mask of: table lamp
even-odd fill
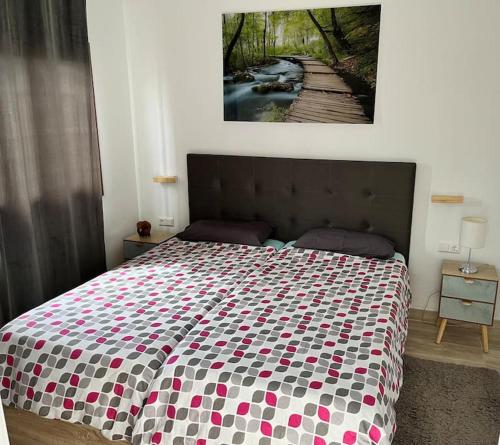
[[[459,269],[463,274],[472,274],[477,273],[478,269],[476,266],[471,263],[471,250],[476,249],[483,248],[485,244],[486,226],[487,219],[477,217],[464,217],[462,220],[460,241],[460,245],[469,249],[467,262],[462,265]]]

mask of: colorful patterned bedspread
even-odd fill
[[[30,311],[3,327],[0,333],[0,396],[3,403],[34,412],[42,416],[87,424],[99,429],[110,439],[130,439],[135,421],[143,405],[155,372],[164,362],[172,350],[201,319],[251,271],[261,266],[275,250],[271,248],[254,247],[216,243],[192,243],[172,239],[143,255],[93,280]]]
[[[241,444],[261,445],[278,444],[322,445],[351,444],[390,444],[395,431],[395,405],[402,382],[402,356],[407,330],[407,315],[410,299],[407,267],[395,259],[384,261],[302,249],[282,249],[257,272],[251,274],[198,324],[176,348],[155,378],[146,404],[134,429],[132,443],[176,445]]]

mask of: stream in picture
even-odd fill
[[[291,104],[297,96],[302,87],[303,69],[300,64],[277,58],[275,63],[258,67],[249,68],[247,72],[255,79],[244,82],[235,82],[232,75],[224,76],[224,114],[225,120],[259,121],[282,121],[285,114]],[[290,91],[270,91],[266,93],[258,92],[260,87],[272,82],[279,82],[287,86]]]

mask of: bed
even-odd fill
[[[158,443],[187,444],[256,443],[263,445],[274,443],[326,444],[391,443],[395,427],[394,407],[402,380],[401,369],[410,295],[406,263],[395,259],[383,261],[302,249],[287,248],[270,258],[263,269],[250,275],[225,299],[207,315],[176,349],[156,378],[145,406],[133,432],[133,444]],[[409,253],[415,172],[415,164],[232,157],[228,156],[188,155],[190,215],[192,219],[211,218],[261,218],[276,225],[275,237],[286,242],[295,239],[312,227],[327,226],[378,233],[394,241],[397,249],[407,261]]]
[[[407,315],[410,299],[408,273],[405,263],[397,259],[379,260],[305,249],[286,248],[270,258],[264,267],[249,276],[199,323],[174,350],[152,385],[148,400],[135,427],[132,444],[254,444],[287,443],[308,445],[343,444],[390,444],[395,430],[395,405],[402,381],[402,357],[407,329]]]
[[[214,443],[223,443],[228,433],[220,431],[221,437],[196,440],[183,416],[190,416],[191,404],[183,405],[190,391],[183,381],[172,379],[172,372],[180,372],[180,364],[193,351],[199,354],[211,346],[212,338],[198,348],[186,347],[186,342],[199,332],[202,327],[212,332],[215,323],[229,335],[220,317],[231,320],[239,314],[244,317],[257,315],[251,311],[267,313],[262,296],[266,276],[256,272],[270,267],[288,271],[287,261],[296,261],[297,256],[310,254],[287,248],[277,255],[275,249],[222,245],[218,246],[220,253],[206,262],[206,252],[197,256],[197,249],[174,240],[161,248],[178,250],[178,262],[187,265],[183,270],[185,281],[179,280],[169,251],[154,250],[130,264],[133,270],[117,269],[31,312],[11,326],[16,329],[3,329],[0,344],[0,376],[7,379],[0,393],[4,402],[38,414],[93,426],[109,438],[131,440],[132,434],[136,443],[149,443],[161,440],[165,443],[194,443],[202,445],[206,439]],[[391,239],[408,263],[409,255],[415,172],[415,164],[402,162],[369,162],[203,155],[187,155],[190,222],[206,219],[267,221],[276,228],[272,237],[286,242],[296,239],[310,228],[326,226],[377,233]],[[168,334],[153,339],[144,349],[136,350],[132,339],[125,341],[124,349],[134,351],[125,357],[107,357],[102,377],[76,380],[76,372],[64,372],[64,382],[50,388],[49,397],[57,397],[58,410],[47,410],[43,403],[47,397],[43,369],[36,367],[36,375],[30,379],[24,376],[17,383],[14,373],[21,359],[29,374],[33,374],[36,360],[47,350],[53,329],[44,314],[49,313],[65,314],[65,307],[72,314],[71,325],[79,334],[75,348],[81,349],[79,359],[92,356],[94,341],[79,347],[79,342],[88,342],[87,334],[75,323],[85,309],[81,303],[96,299],[89,293],[106,286],[102,284],[112,279],[121,280],[130,288],[129,277],[134,290],[118,303],[140,300],[140,312],[133,312],[134,328],[141,327],[133,336],[138,339],[151,334],[144,326],[163,321],[147,321],[149,314],[177,321],[169,325]],[[390,297],[398,313],[382,328],[396,337],[386,354],[384,348],[370,363],[382,366],[382,360],[392,369],[391,382],[399,385],[398,358],[404,341],[407,300],[406,265],[394,260],[386,265],[361,262],[360,267],[365,268],[365,278],[385,267],[393,268],[395,277],[391,278],[390,287],[400,286],[399,297],[394,289]],[[153,309],[143,279],[139,282],[133,268],[144,268],[144,277],[150,276],[149,266],[152,261],[161,265],[162,285],[168,292],[154,296],[156,303]],[[92,331],[114,309],[103,306],[116,303],[123,287],[114,282],[108,285],[113,289],[96,304],[100,311],[87,321]],[[214,263],[223,268],[224,259],[231,250],[237,259],[243,250],[248,256],[230,267],[222,282],[216,286],[202,272],[211,268]],[[313,269],[304,273],[304,280],[319,280],[311,286],[323,286],[325,291],[332,285],[344,286],[341,281],[323,281],[312,272],[318,265],[308,260],[305,264]],[[270,443],[269,431],[280,430],[281,423],[267,422],[251,440],[259,436],[258,443]],[[134,378],[126,394],[124,382],[117,382],[116,374],[131,375],[127,370],[142,365],[140,379]],[[219,354],[220,345],[212,345],[216,348],[207,360],[217,361],[222,370],[229,358]],[[73,433],[60,443],[67,445],[80,443],[79,425],[71,425]],[[378,422],[381,438],[391,434],[382,424],[390,426],[393,413],[388,402],[386,412],[389,421]],[[326,256],[331,265],[341,275],[340,264],[358,260],[341,260],[334,255]],[[158,310],[171,305],[177,306],[181,313],[174,318]],[[186,430],[187,439],[173,439],[168,429],[175,424],[176,431]],[[303,292],[294,288],[281,303],[287,304],[303,297],[294,294]],[[193,306],[188,315],[183,313],[185,293],[192,298]],[[24,412],[16,409],[16,428],[21,431]],[[209,399],[224,393],[224,389],[216,385]],[[39,444],[52,444],[51,436],[39,436]],[[72,354],[68,347],[58,345],[57,354]],[[171,422],[164,424],[156,418],[163,411]],[[22,358],[10,357],[18,349],[27,349]],[[397,389],[395,385],[384,397],[396,398]],[[269,304],[276,304],[275,298],[280,299],[281,291],[270,297]],[[91,387],[99,389],[92,390],[91,402],[83,401]],[[203,286],[209,286],[211,294],[200,296]],[[110,330],[117,326],[111,320],[102,327]],[[109,366],[115,358],[125,358],[124,362],[115,362],[116,369]],[[42,325],[45,329],[24,325],[33,321]],[[286,283],[273,284],[273,290],[283,289]],[[41,332],[43,344],[38,343],[35,332]],[[112,341],[120,334],[106,331]],[[250,283],[254,288],[250,296],[245,293]],[[320,349],[311,348],[311,354],[321,354]],[[255,304],[255,308],[243,309],[244,304]],[[30,386],[33,399],[25,396]],[[336,315],[339,308],[333,307],[328,310]],[[66,391],[72,395],[73,404],[68,399]],[[50,309],[53,303],[65,305]],[[191,267],[202,261],[203,267]],[[298,311],[311,309],[297,306]],[[292,312],[293,305],[283,311]],[[312,329],[314,320],[307,320]],[[352,432],[367,435],[353,428]],[[172,270],[163,264],[173,264]],[[61,341],[58,333],[54,341]],[[169,404],[161,403],[168,397]],[[205,372],[201,364],[198,371]],[[198,283],[191,289],[192,281]],[[375,338],[379,336],[374,326]],[[204,248],[213,249],[207,244]]]
[[[184,242],[174,238],[139,257],[103,275],[32,310],[4,326],[0,334],[0,367],[1,385],[0,394],[3,403],[46,417],[89,425],[101,431],[105,437],[116,440],[130,439],[132,428],[144,402],[155,373],[178,343],[205,315],[251,271],[261,266],[274,251],[273,247],[255,247],[232,244]]]

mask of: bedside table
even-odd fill
[[[488,332],[487,327],[493,324],[498,284],[498,275],[494,266],[484,264],[478,265],[478,272],[474,274],[463,274],[458,270],[462,262],[445,260],[442,264],[442,277],[441,294],[439,308],[439,317],[440,323],[436,343],[441,343],[448,320],[454,320],[479,324],[481,328],[483,351],[488,353]]]
[[[175,233],[163,232],[160,231],[156,232],[151,232],[151,235],[148,237],[141,237],[137,234],[132,235],[124,239],[123,244],[124,259],[129,260],[135,258],[135,257],[144,253],[169,239],[175,236]]]

